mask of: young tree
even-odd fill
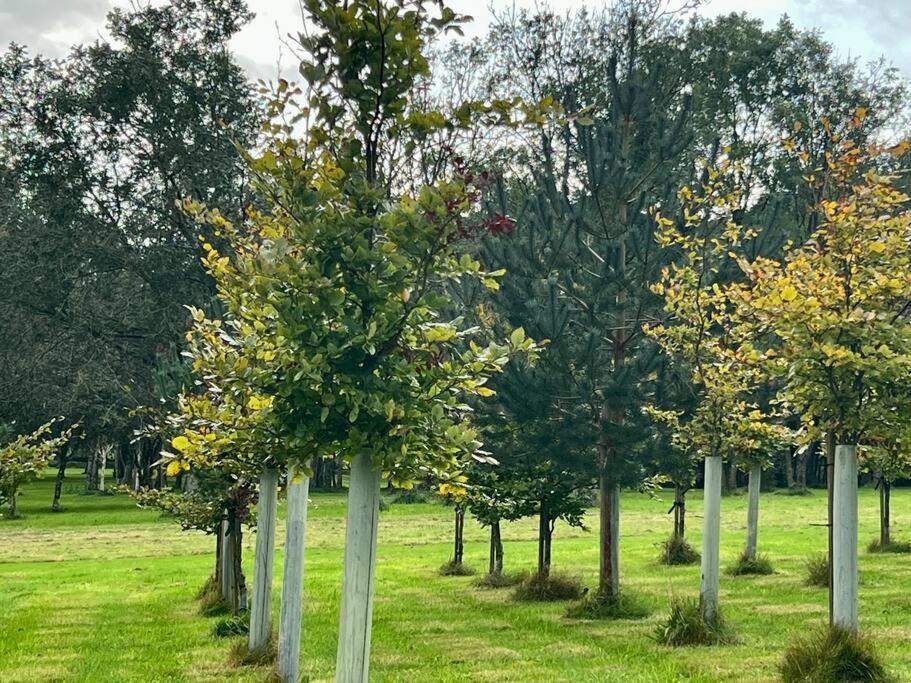
[[[39,476],[57,451],[70,439],[74,427],[67,428],[54,438],[51,434],[56,419],[42,425],[30,434],[12,435],[12,429],[0,430],[0,506],[6,505],[8,518],[18,518],[17,501],[19,490],[23,484]]]
[[[702,618],[709,624],[718,620],[720,517],[722,459],[757,447],[760,436],[776,431],[753,397],[762,379],[757,363],[761,355],[737,325],[736,309],[727,292],[733,253],[755,236],[754,230],[744,229],[730,218],[739,198],[736,190],[730,186],[729,162],[723,161],[718,169],[706,168],[701,184],[694,189],[687,185],[679,190],[684,209],[676,219],[658,214],[658,241],[664,248],[674,248],[682,254],[679,262],[663,270],[662,278],[653,288],[664,297],[668,322],[647,327],[646,332],[658,341],[667,353],[677,356],[692,368],[692,380],[699,393],[699,401],[689,414],[652,408],[649,413],[669,426],[680,449],[700,454],[705,460],[701,603]]]
[[[263,208],[249,208],[243,231],[216,211],[188,202],[185,207],[210,224],[230,243],[232,256],[223,256],[216,247],[205,243],[207,269],[215,279],[226,314],[221,325],[198,320],[209,336],[199,353],[217,355],[230,346],[232,362],[222,363],[216,379],[223,394],[251,392],[268,399],[281,450],[269,455],[278,463],[303,469],[311,458],[342,456],[350,465],[348,518],[336,681],[366,681],[368,669],[380,481],[384,471],[396,482],[456,468],[461,459],[478,451],[477,433],[468,422],[467,396],[487,393],[485,382],[502,368],[511,353],[532,351],[535,345],[521,333],[505,344],[487,343],[458,319],[445,319],[447,282],[473,278],[495,287],[496,279],[468,254],[459,254],[459,238],[500,225],[469,216],[485,184],[451,158],[448,177],[403,196],[390,170],[414,150],[413,142],[447,126],[509,120],[512,103],[466,104],[450,119],[442,114],[415,112],[408,101],[416,79],[428,72],[423,46],[442,30],[456,26],[459,18],[445,6],[435,17],[418,1],[328,3],[306,0],[308,34],[300,36],[301,72],[307,82],[306,105],[294,112],[298,90],[281,80],[271,106],[275,115],[266,147],[249,160]],[[285,113],[307,123],[305,140],[294,139],[292,123],[280,120]]]
[[[800,417],[809,437],[820,438],[827,433],[834,446],[832,577],[833,604],[830,617],[833,624],[851,630],[858,629],[857,576],[857,444],[890,420],[904,399],[911,359],[911,324],[906,314],[911,293],[907,244],[911,236],[911,212],[905,208],[906,196],[895,188],[891,180],[869,166],[884,150],[858,147],[850,138],[834,135],[822,167],[807,171],[807,182],[826,188],[819,208],[821,221],[807,242],[788,251],[782,260],[759,259],[743,266],[752,284],[742,295],[741,308],[755,323],[751,332],[772,334],[777,342],[769,360],[777,374],[783,378],[782,397]],[[853,118],[853,126],[861,126],[867,112],[860,107]],[[903,154],[908,145],[901,144],[887,151]]]
[[[879,539],[870,544],[870,549],[886,552],[903,546],[894,544],[891,533],[891,490],[896,479],[909,476],[911,472],[911,460],[908,455],[907,431],[885,442],[866,444],[860,449],[859,461],[865,470],[872,473],[876,478],[880,504],[880,528]]]

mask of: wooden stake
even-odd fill
[[[287,498],[287,520],[283,570],[283,577],[280,612],[278,655],[277,669],[283,683],[298,683],[302,612],[304,559],[308,497],[310,480],[308,476],[297,473],[296,468],[292,467],[288,473]]]

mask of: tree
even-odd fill
[[[823,166],[807,173],[807,182],[825,189],[819,208],[821,222],[806,242],[788,251],[782,260],[760,259],[743,266],[752,283],[739,305],[755,322],[751,332],[772,334],[777,341],[769,361],[783,381],[782,398],[801,418],[803,429],[812,438],[828,433],[835,446],[833,504],[835,517],[832,556],[833,586],[832,624],[852,630],[857,630],[857,469],[856,444],[892,420],[902,404],[908,375],[911,329],[906,313],[911,293],[906,245],[911,234],[911,213],[903,205],[908,198],[894,187],[892,180],[870,167],[887,152],[904,153],[908,147],[904,142],[889,150],[858,147],[853,140],[834,134]],[[859,107],[853,118],[853,126],[861,126],[867,112]]]
[[[729,295],[736,282],[730,282],[730,269],[743,243],[755,237],[755,232],[732,221],[733,207],[738,206],[738,188],[731,188],[730,161],[723,161],[718,169],[706,168],[700,186],[680,188],[683,210],[675,219],[657,213],[657,240],[662,247],[676,249],[682,254],[679,262],[665,268],[654,290],[664,297],[669,321],[645,328],[667,353],[680,357],[692,370],[692,382],[698,389],[699,399],[689,414],[652,408],[648,411],[670,427],[678,449],[696,453],[705,459],[704,492],[704,520],[700,601],[702,617],[709,624],[718,620],[721,459],[759,451],[778,430],[754,399],[754,391],[764,380],[757,362],[761,355],[737,323],[737,310]]]
[[[6,331],[0,339],[0,418],[30,428],[56,415],[82,424],[86,447],[121,445],[121,472],[138,471],[142,486],[153,484],[151,464],[158,460],[158,442],[142,440],[135,449],[127,446],[139,421],[127,411],[157,402],[156,382],[162,360],[172,357],[189,320],[184,305],[210,306],[215,290],[196,257],[198,228],[175,204],[188,195],[219,207],[227,216],[239,216],[247,197],[244,166],[233,144],[251,145],[260,113],[245,75],[228,50],[228,42],[251,16],[241,0],[175,0],[113,11],[107,16],[110,39],[75,48],[61,61],[30,56],[24,47],[12,45],[0,57],[0,312]]]
[[[449,126],[511,120],[512,103],[466,104],[453,118],[412,111],[408,102],[416,78],[428,72],[423,45],[442,30],[456,25],[459,18],[446,7],[433,17],[421,2],[304,2],[309,33],[300,37],[301,71],[308,84],[306,104],[295,112],[298,89],[281,80],[271,104],[274,122],[263,151],[247,156],[263,209],[249,207],[243,231],[219,212],[188,201],[184,207],[210,225],[230,244],[230,256],[205,242],[205,267],[215,280],[226,313],[218,324],[198,315],[196,329],[203,341],[193,353],[198,362],[218,361],[213,383],[238,406],[250,392],[269,401],[270,423],[276,427],[278,449],[269,455],[276,463],[306,469],[308,459],[340,456],[350,463],[348,519],[336,681],[362,681],[367,679],[380,479],[385,470],[395,483],[457,468],[461,459],[478,453],[477,431],[470,426],[466,396],[486,394],[485,382],[502,368],[512,353],[534,351],[534,343],[518,330],[505,345],[475,338],[477,331],[440,316],[447,306],[446,282],[473,278],[494,287],[497,279],[467,253],[459,254],[459,239],[497,224],[470,216],[484,183],[452,157],[447,178],[403,196],[389,170],[415,149],[412,141]],[[283,115],[307,120],[306,139],[297,141]]]
[[[878,541],[871,543],[870,548],[885,552],[901,548],[902,544],[894,544],[891,533],[891,488],[897,479],[911,475],[911,465],[907,450],[907,437],[903,431],[898,436],[884,442],[867,444],[860,449],[859,460],[864,469],[874,474],[877,479],[877,487],[879,491],[880,509],[880,532]]]
[[[50,436],[56,420],[45,423],[31,433],[13,436],[11,427],[0,431],[0,505],[7,506],[7,518],[18,518],[17,499],[21,485],[40,475],[58,449],[70,439],[74,427],[64,429],[56,436]]]

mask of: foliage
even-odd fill
[[[828,555],[820,553],[810,557],[806,562],[806,575],[805,584],[809,586],[828,587],[830,579],[830,565]]]
[[[692,599],[683,599],[675,598],[672,602],[669,617],[657,626],[655,636],[659,643],[672,646],[683,646],[728,644],[733,642],[733,637],[725,621],[719,612],[711,622],[705,620],[699,601]]]
[[[76,426],[64,429],[55,436],[51,435],[57,420],[51,420],[30,433],[7,438],[0,431],[0,505],[8,507],[8,516],[14,517],[18,516],[16,502],[20,487],[25,483],[40,475],[59,448],[69,440]]]
[[[174,203],[188,195],[219,207],[228,216],[238,216],[245,201],[245,172],[233,144],[252,144],[259,112],[245,74],[226,46],[251,16],[242,0],[171,0],[166,3],[143,3],[108,13],[107,39],[75,48],[61,61],[29,55],[25,47],[13,45],[0,54],[0,309],[5,332],[0,338],[0,421],[14,420],[29,429],[55,415],[82,424],[89,443],[127,441],[138,420],[129,418],[127,410],[159,401],[161,361],[178,355],[180,337],[189,320],[185,305],[210,306],[214,289],[194,252],[198,231]]]
[[[749,575],[769,575],[774,573],[774,570],[769,559],[765,556],[761,555],[754,557],[750,557],[744,552],[738,559],[737,563],[728,568],[727,573],[732,576]]]
[[[211,379],[209,390],[232,415],[256,402],[266,423],[260,434],[272,433],[275,449],[234,449],[235,456],[282,463],[297,460],[366,453],[398,484],[425,477],[429,472],[454,470],[465,456],[478,455],[478,434],[470,424],[467,397],[491,395],[486,383],[514,353],[535,353],[535,344],[517,327],[504,344],[484,340],[459,317],[442,318],[449,302],[445,287],[453,281],[473,281],[494,288],[501,273],[486,272],[475,258],[461,250],[459,241],[479,231],[496,230],[507,218],[486,221],[472,214],[487,181],[464,168],[457,156],[447,160],[447,178],[401,195],[388,171],[414,150],[412,142],[445,127],[489,120],[511,121],[512,104],[468,104],[450,119],[439,113],[414,113],[408,102],[417,79],[427,74],[424,43],[461,20],[446,8],[435,18],[419,3],[351,3],[347,6],[306,1],[309,34],[299,36],[307,95],[305,105],[295,104],[300,90],[281,80],[269,104],[272,121],[264,148],[247,159],[264,208],[248,210],[242,228],[213,209],[188,201],[183,208],[214,228],[230,247],[227,255],[210,243],[204,243],[206,269],[215,281],[226,315],[213,320],[196,308],[190,350],[195,372]],[[185,435],[181,457],[205,467],[225,454],[198,429]],[[306,140],[296,140],[284,116],[308,120]]]
[[[839,443],[857,443],[863,435],[876,436],[901,423],[904,387],[911,367],[911,321],[904,315],[911,292],[907,243],[911,235],[911,210],[905,207],[908,198],[895,187],[894,180],[877,172],[874,164],[906,149],[903,144],[887,150],[872,146],[860,149],[850,138],[832,137],[832,146],[820,171],[808,171],[807,183],[824,182],[835,197],[820,199],[821,224],[806,242],[787,251],[782,261],[765,258],[740,263],[751,284],[736,294],[751,335],[773,335],[776,345],[763,354],[773,373],[782,378],[781,399],[799,415],[805,432],[815,439],[823,430],[833,430]],[[861,125],[867,111],[860,107],[854,117],[854,125]]]
[[[837,627],[828,627],[813,635],[799,638],[789,646],[779,667],[781,678],[786,683],[795,683],[884,682],[894,680],[890,676],[871,642],[856,632]]]
[[[584,592],[580,582],[577,578],[568,575],[557,573],[540,574],[536,572],[532,574],[519,584],[513,594],[514,600],[525,601],[539,601],[543,602],[573,600],[579,599]]]
[[[661,544],[661,551],[658,560],[660,564],[671,565],[689,565],[698,562],[700,558],[699,552],[690,545],[686,538],[673,534]]]

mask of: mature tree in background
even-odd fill
[[[150,467],[158,458],[153,444],[128,445],[136,423],[127,410],[156,402],[156,370],[171,354],[188,322],[185,304],[209,305],[215,291],[196,254],[199,227],[176,206],[187,195],[209,202],[231,216],[239,215],[245,200],[245,171],[233,143],[251,144],[258,115],[246,77],[228,50],[227,42],[251,16],[241,0],[174,0],[165,5],[112,11],[107,19],[111,40],[75,48],[61,61],[29,56],[24,47],[12,45],[0,57],[0,312],[5,330],[0,340],[0,418],[31,426],[56,414],[83,423],[87,451],[117,446],[121,473],[141,458],[139,477],[144,486],[152,483]]]

